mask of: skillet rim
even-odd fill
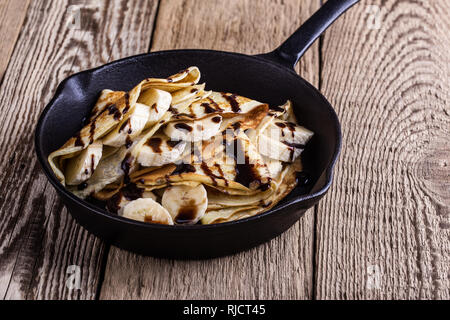
[[[204,49],[178,49],[174,50],[165,50],[139,54],[115,60],[97,67],[85,70],[72,74],[60,82],[51,100],[40,113],[38,121],[36,125],[34,134],[35,150],[39,162],[47,178],[57,191],[70,199],[82,207],[97,214],[113,220],[138,227],[153,228],[163,230],[205,230],[231,227],[237,224],[243,224],[258,220],[292,205],[301,203],[315,198],[320,199],[329,189],[333,180],[334,167],[340,153],[342,139],[340,122],[334,109],[325,97],[321,94],[319,90],[299,75],[293,69],[274,61],[259,55],[249,55],[241,53]],[[72,79],[83,75],[97,72],[105,68],[115,65],[119,66],[126,61],[146,56],[154,56],[174,53],[178,54],[183,53],[211,53],[224,55],[237,56],[242,59],[257,60],[264,63],[268,63],[284,72],[288,72],[294,75],[320,99],[322,100],[329,109],[332,120],[335,122],[336,135],[337,139],[336,144],[331,161],[325,170],[325,184],[317,191],[313,193],[295,198],[288,202],[281,205],[277,204],[274,208],[256,215],[241,219],[222,223],[202,225],[166,225],[147,223],[133,220],[109,213],[109,212],[88,202],[76,196],[64,187],[49,168],[48,161],[43,154],[39,141],[41,136],[44,120],[58,98],[63,92],[68,81]]]

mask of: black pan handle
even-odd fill
[[[306,51],[319,36],[341,15],[352,6],[360,0],[329,0],[302,25],[284,42],[279,47],[273,51],[265,54],[257,55],[259,56],[282,64],[288,67],[293,68]]]

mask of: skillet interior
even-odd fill
[[[274,237],[287,229],[301,216],[305,209],[317,202],[320,196],[310,200],[303,200],[316,191],[321,195],[328,189],[331,178],[331,172],[340,147],[340,129],[335,113],[326,100],[314,88],[288,68],[256,57],[233,53],[205,50],[175,50],[141,55],[120,60],[96,69],[86,71],[70,77],[60,85],[54,98],[43,112],[36,131],[36,148],[39,159],[47,175],[76,219],[90,231],[120,247],[146,254],[174,257],[209,257],[227,254],[248,248]],[[206,82],[208,90],[231,92],[274,105],[279,105],[289,99],[293,102],[299,123],[316,133],[302,156],[305,168],[310,175],[314,190],[297,187],[273,209],[260,215],[239,221],[209,226],[167,226],[151,225],[132,221],[111,215],[75,197],[61,186],[54,176],[46,160],[49,154],[58,148],[81,128],[82,121],[96,101],[101,90],[106,88],[114,90],[129,90],[141,80],[147,77],[165,77],[191,65],[198,66],[201,72],[201,82]],[[157,239],[165,241],[157,248],[147,248],[144,243]],[[249,234],[249,228],[255,232]]]

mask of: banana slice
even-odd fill
[[[311,138],[313,136],[313,132],[303,127],[297,125],[291,122],[279,120],[271,121],[260,136],[258,136],[258,149],[261,154],[275,160],[280,160],[286,162],[292,162],[299,157],[306,144]]]
[[[146,90],[142,93],[138,99],[138,103],[142,103],[150,107],[150,111],[148,121],[145,127],[147,128],[153,125],[160,120],[162,116],[166,113],[170,106],[172,101],[172,95],[165,91],[157,89],[151,88]]]
[[[178,160],[179,160],[186,146],[186,141],[173,141],[168,137],[162,134],[158,134],[153,136],[146,141],[143,145],[140,151],[137,161],[143,166],[161,166],[169,163],[173,163]]]
[[[178,140],[191,141],[195,142],[203,140],[207,140],[214,136],[219,132],[222,121],[222,116],[218,115],[207,117],[199,120],[189,121],[176,121],[168,123],[164,130],[165,134],[170,137],[174,140]]]
[[[133,111],[128,118],[124,119],[119,125],[102,140],[105,145],[116,147],[120,147],[126,144],[128,138],[128,142],[132,140],[140,134],[144,128],[149,118],[150,112],[150,108],[146,105],[137,102]]]
[[[286,144],[278,140],[273,139],[263,134],[258,137],[258,151],[263,155],[269,158],[286,162],[293,162],[297,158],[298,158],[303,150],[302,148],[294,147],[296,146]]]
[[[120,191],[117,193],[107,201],[107,207],[109,211],[123,215],[123,211],[124,207],[132,201],[137,199],[124,192]],[[155,201],[156,201],[157,197],[156,196],[153,192],[149,191],[143,191],[142,194],[141,198],[149,198]]]
[[[202,218],[206,211],[208,204],[207,192],[203,185],[201,184],[195,187],[180,185],[168,187],[163,194],[161,203],[163,207],[167,209],[172,218],[176,224],[195,224]]]
[[[77,156],[68,160],[65,171],[66,185],[77,185],[81,183],[90,178],[98,164],[102,156],[102,148],[103,146],[101,141],[96,141],[91,144],[85,149]]]
[[[122,212],[122,216],[131,219],[139,221],[159,224],[172,225],[174,224],[171,216],[167,210],[157,202],[150,198],[140,198],[130,202],[123,208]]]
[[[276,120],[271,122],[263,132],[263,134],[271,138],[290,144],[298,145],[298,147],[304,146],[311,138],[313,136],[313,132],[301,126],[295,124],[291,122],[279,120]]]

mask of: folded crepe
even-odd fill
[[[104,202],[108,210],[129,218],[146,222],[170,224],[219,223],[248,217],[271,209],[296,186],[296,172],[302,171],[300,154],[314,133],[298,125],[290,102],[271,108],[266,104],[235,94],[205,90],[205,84],[199,84],[200,72],[197,67],[190,67],[167,78],[149,78],[142,81],[128,92],[103,90],[92,110],[86,125],[60,148],[49,155],[48,160],[55,175],[71,192],[84,199],[92,197]]]

